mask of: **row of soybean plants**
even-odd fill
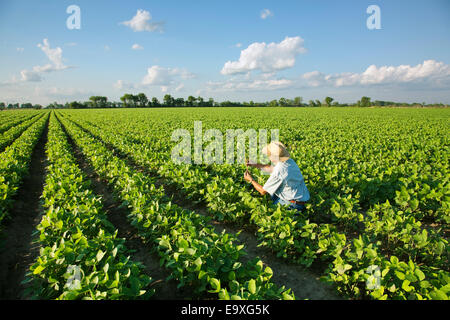
[[[187,285],[193,288],[193,296],[209,296],[221,299],[294,299],[291,289],[279,288],[271,282],[272,270],[268,267],[264,267],[262,261],[257,258],[251,260],[244,264],[240,260],[245,253],[243,245],[239,245],[236,237],[224,232],[217,234],[213,227],[209,226],[207,218],[192,211],[183,209],[171,203],[164,193],[164,188],[155,188],[154,179],[133,169],[123,160],[115,156],[104,144],[85,132],[70,120],[62,118],[62,122],[69,134],[85,155],[97,173],[111,185],[117,198],[131,209],[130,219],[132,224],[138,229],[142,237],[151,243],[155,243],[155,250],[160,257],[161,265],[171,270],[171,277],[179,282],[179,287]]]
[[[26,120],[12,126],[7,130],[0,135],[0,151],[2,151],[9,145],[18,137],[29,127],[41,117],[44,115],[41,113],[39,114],[34,116],[29,119],[26,119]]]
[[[18,125],[24,121],[33,117],[39,112],[35,111],[29,111],[27,112],[21,112],[9,113],[9,115],[5,116],[3,116],[0,120],[0,133],[3,133],[8,130]]]
[[[77,165],[67,138],[53,112],[50,118],[46,152],[48,160],[47,174],[42,196],[44,211],[41,221],[37,227],[38,233],[37,241],[40,247],[40,253],[35,262],[31,267],[25,282],[28,283],[27,296],[40,299],[132,299],[148,298],[154,292],[148,287],[152,279],[143,273],[143,266],[129,259],[123,239],[117,238],[117,233],[108,221],[100,200],[92,191],[82,171]]]
[[[215,200],[215,212],[224,212],[228,209],[231,217],[247,212],[253,212],[252,218],[260,228],[259,234],[266,236],[265,241],[275,242],[281,250],[294,247],[297,243],[296,251],[302,253],[301,259],[309,259],[308,264],[318,255],[323,259],[335,259],[326,273],[328,279],[334,281],[342,292],[355,296],[369,294],[374,298],[434,298],[445,297],[447,293],[448,273],[439,268],[423,264],[419,261],[406,258],[406,262],[397,262],[398,258],[391,254],[389,260],[380,252],[384,249],[383,243],[365,235],[359,237],[351,243],[346,244],[345,235],[337,232],[333,225],[325,224],[318,225],[310,223],[306,216],[303,221],[291,221],[288,212],[268,215],[271,211],[265,204],[261,205],[244,190],[237,188],[233,199],[233,180],[227,181],[223,176],[211,184],[207,174],[202,175],[203,171],[188,167],[182,172],[177,168],[171,167],[165,162],[159,163],[156,158],[150,155],[157,154],[156,150],[147,149],[139,144],[132,147],[130,140],[119,143],[121,137],[105,136],[105,127],[95,133],[101,135],[103,130],[103,137],[142,164],[159,167],[159,172],[170,176],[174,181],[178,177],[187,192],[192,191],[191,196],[196,197],[207,183],[206,199]],[[410,252],[418,251],[421,257],[428,258],[428,262],[443,255],[442,245],[446,242],[436,236],[429,241],[434,246],[425,246],[426,242],[426,233],[421,228],[422,232],[418,232],[405,241],[412,241]],[[367,292],[367,281],[373,279],[370,266],[384,266],[380,276],[384,279],[383,287]],[[300,236],[290,227],[300,222]],[[407,230],[413,226],[407,221],[399,227],[406,226]],[[237,209],[235,205],[230,209],[230,202],[245,207]],[[99,129],[99,125],[90,127],[91,130]],[[273,224],[266,222],[275,219]],[[143,134],[139,139],[146,139]],[[310,241],[305,244],[305,238]],[[362,258],[366,253],[367,259]],[[262,219],[257,221],[258,215]],[[402,253],[400,249],[396,252]]]
[[[45,128],[48,118],[48,113],[43,113],[34,118],[28,121],[28,129],[22,128],[21,135],[0,154],[0,225],[7,215],[8,217],[8,212],[12,207],[14,202],[13,197],[16,193],[24,178],[28,175],[32,152],[35,146],[41,137]]]

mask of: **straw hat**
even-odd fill
[[[266,154],[271,160],[281,161],[283,162],[289,159],[290,155],[286,148],[286,146],[280,142],[276,141],[267,145],[262,149],[262,153]]]

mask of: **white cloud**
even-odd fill
[[[52,64],[44,66],[42,71],[45,72],[53,71],[58,70],[63,70],[69,68],[63,64],[62,59],[62,49],[59,47],[52,49],[50,46],[48,39],[44,39],[43,44],[39,44],[37,45],[46,55]]]
[[[298,36],[296,37],[287,37],[279,43],[274,43],[274,42],[267,44],[264,42],[254,42],[245,49],[241,51],[239,61],[227,61],[221,71],[222,74],[227,75],[241,73],[243,73],[254,70],[260,70],[266,73],[293,67],[295,63],[297,54],[306,52],[306,50],[303,46],[304,40]]]
[[[129,83],[122,80],[117,80],[113,85],[114,88],[118,90],[127,89],[127,90],[132,89],[136,88],[135,87],[132,83]]]
[[[104,50],[106,51],[110,51],[111,49],[108,45],[104,45]]]
[[[25,50],[24,49],[23,47],[19,47],[15,49],[17,50],[17,51],[21,53]]]
[[[22,70],[21,73],[21,80],[23,81],[38,82],[42,81],[42,78],[40,72],[26,70]]]
[[[144,48],[140,45],[136,43],[137,44],[133,44],[132,47],[133,50],[143,50]]]
[[[141,84],[146,85],[161,85],[165,86],[174,85],[179,85],[179,79],[188,79],[194,77],[193,74],[184,69],[174,68],[167,68],[156,65],[147,69],[147,73],[142,80]]]
[[[152,18],[151,13],[145,10],[139,9],[136,14],[131,20],[119,23],[129,27],[135,32],[140,32],[145,31],[149,32],[158,31],[162,32],[164,23],[162,22],[149,22]]]
[[[450,85],[450,66],[442,62],[438,62],[434,60],[426,60],[422,63],[415,66],[406,65],[394,66],[384,66],[378,67],[374,65],[369,66],[364,72],[360,73],[345,72],[337,74],[324,74],[318,71],[308,72],[301,77],[306,81],[309,86],[313,86],[330,85],[335,87],[379,85],[386,84],[404,84],[419,83],[428,84],[432,86],[446,86]]]
[[[345,87],[351,87],[360,90],[360,87],[376,90],[382,87],[385,92],[397,92],[400,90],[406,90],[405,92],[418,89],[428,90],[445,89],[450,88],[450,65],[432,60],[427,60],[422,63],[415,66],[408,65],[390,66],[384,66],[378,67],[374,65],[369,66],[366,70],[360,73],[348,72],[344,72],[336,74],[326,74],[319,71],[314,71],[306,73],[296,78],[281,78],[276,76],[277,72],[266,72],[253,75],[249,72],[244,74],[237,74],[224,81],[210,81],[206,83],[205,90],[216,93],[245,92],[262,92],[266,91],[303,89],[320,90],[322,87],[339,89]]]
[[[242,47],[242,43],[238,43],[234,46],[238,48]]]
[[[265,19],[269,17],[273,16],[273,12],[268,9],[265,9],[261,11],[260,15],[261,19]]]
[[[50,63],[40,66],[38,65],[33,67],[32,70],[25,70],[27,69],[21,71],[21,81],[39,82],[42,81],[42,74],[46,73],[68,69],[69,67],[64,65],[62,55],[62,49],[59,47],[52,49],[47,38],[44,38],[42,44],[40,43],[37,45],[45,54],[50,61]]]

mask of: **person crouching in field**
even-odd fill
[[[299,211],[304,211],[306,202],[310,199],[310,195],[305,183],[303,176],[298,166],[294,160],[290,158],[290,155],[285,146],[280,142],[272,142],[264,147],[262,151],[269,159],[273,165],[255,164],[247,161],[247,166],[251,166],[270,173],[270,177],[263,187],[254,180],[248,171],[245,171],[244,178],[247,182],[251,183],[256,190],[262,195],[270,194],[274,204],[280,204],[285,205],[292,209]]]

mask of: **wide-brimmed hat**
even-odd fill
[[[290,154],[287,150],[286,146],[280,142],[276,141],[274,141],[262,148],[262,153],[266,154],[270,159],[276,159],[283,162],[289,159],[290,158]]]

